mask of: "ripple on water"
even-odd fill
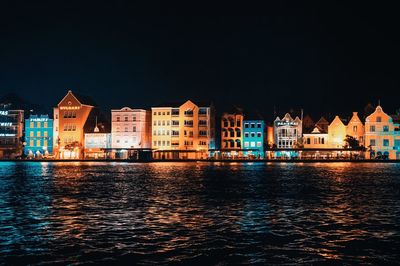
[[[341,163],[291,164],[167,163],[132,164],[126,163],[16,163],[0,162],[0,262],[11,264],[81,264],[91,263],[118,264],[125,263],[158,264],[180,263],[189,264],[305,264],[331,263],[378,264],[398,264],[400,240],[400,206],[399,202],[400,182],[400,164],[361,164]]]

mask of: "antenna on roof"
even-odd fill
[[[380,99],[378,99],[378,106],[382,105],[380,103]]]

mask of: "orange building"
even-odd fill
[[[328,127],[328,147],[331,148],[339,149],[344,147],[345,145],[346,131],[347,131],[346,127],[342,121],[337,115]]]
[[[346,135],[352,136],[353,137],[358,140],[360,145],[364,146],[364,141],[365,129],[363,124],[359,117],[357,112],[353,112],[353,115],[348,124],[346,127]]]
[[[152,107],[152,147],[155,151],[154,154],[155,158],[166,159],[178,158],[187,159],[206,158],[209,154],[209,150],[215,149],[215,134],[214,107],[210,104],[196,104],[189,100],[181,105],[173,104],[165,104],[161,106]]]
[[[72,91],[68,91],[67,95],[62,99],[54,109],[54,152],[57,158],[62,159],[83,159],[84,137],[84,126],[88,118],[90,113],[94,107],[90,100],[72,93]]]
[[[244,118],[243,113],[239,112],[237,113],[231,113],[233,114],[225,113],[223,114],[221,120],[221,150],[241,150],[242,146],[243,118]]]

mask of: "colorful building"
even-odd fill
[[[365,125],[365,144],[368,149],[366,153],[366,159],[400,159],[400,125],[394,123],[392,117],[386,114],[383,110],[381,106],[377,106],[374,112],[366,118]]]
[[[347,128],[339,117],[340,116],[335,116],[334,120],[329,124],[328,129],[328,146],[329,148],[338,149],[342,149],[346,145],[345,141]]]
[[[53,132],[54,142],[54,152],[57,158],[64,159],[83,159],[84,139],[84,126],[95,104],[93,102],[90,98],[75,94],[72,93],[72,91],[68,91],[67,95],[62,99],[54,109],[54,128]]]
[[[324,149],[328,148],[328,133],[324,131],[316,125],[312,131],[313,132],[303,134],[303,139],[304,139],[303,143],[305,149]]]
[[[0,158],[14,158],[18,156],[22,155],[23,149],[23,144],[22,137],[23,139],[24,116],[24,110],[12,110],[8,109],[10,105],[1,105],[0,108]]]
[[[115,157],[127,159],[129,149],[151,149],[151,111],[142,109],[132,109],[128,107],[123,107],[125,108],[111,110],[112,123],[111,126],[111,135],[112,143],[111,148],[115,150]]]
[[[297,148],[301,141],[302,137],[302,123],[301,119],[297,116],[294,120],[289,113],[286,113],[284,117],[281,120],[278,116],[274,122],[274,143],[278,149],[288,149]]]
[[[224,113],[221,118],[221,150],[229,152],[233,155],[237,155],[232,151],[238,151],[242,150],[243,136],[243,125],[244,115],[239,109],[237,113]]]
[[[248,157],[260,158],[264,158],[264,132],[265,124],[263,120],[243,120],[243,143],[244,155]]]
[[[31,158],[41,158],[53,154],[53,119],[50,119],[48,115],[32,115],[27,119],[25,119],[25,141],[24,154]]]
[[[364,139],[365,133],[365,129],[364,125],[360,119],[357,112],[353,112],[352,118],[350,120],[347,126],[346,127],[346,135],[351,136],[358,140],[360,146],[365,146]]]
[[[209,154],[209,150],[215,149],[215,116],[213,106],[208,104],[196,104],[189,100],[181,105],[173,104],[166,104],[151,108],[152,112],[152,147],[155,151],[155,158],[164,159],[180,158],[184,159],[195,158],[206,158]]]

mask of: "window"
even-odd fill
[[[255,124],[253,123],[251,123],[251,128],[255,128]]]
[[[124,121],[128,121],[128,116],[124,116]]]
[[[41,126],[41,122],[37,122],[37,128],[40,128]]]
[[[321,140],[321,144],[324,144],[325,143],[325,139],[323,137]]]
[[[376,140],[374,139],[370,139],[370,146],[376,146]]]
[[[158,112],[158,115],[161,115],[161,112]]]
[[[257,128],[261,128],[261,123],[257,123]]]
[[[157,131],[155,129],[153,132],[154,137],[155,136],[157,136]]]
[[[258,136],[260,138],[262,135],[259,131],[257,134],[257,138]]]
[[[207,125],[207,121],[205,120],[199,120],[199,125],[202,126],[206,126]]]
[[[383,125],[383,130],[384,132],[388,132],[389,130],[389,126],[385,125],[384,127]]]
[[[357,126],[353,126],[353,132],[355,132],[356,134],[357,130]]]
[[[34,132],[32,131],[30,131],[30,137],[34,137]],[[32,145],[31,144],[31,146],[32,146]]]
[[[162,115],[165,116],[165,112],[162,112]]]
[[[161,121],[158,121],[158,126],[161,126]]]
[[[249,142],[244,142],[244,147],[249,147]]]
[[[120,120],[120,116],[117,116],[116,119],[118,123]]]
[[[314,144],[318,144],[317,139],[318,138],[314,138]]]
[[[29,146],[33,147],[34,146],[34,142],[35,141],[31,140],[30,139]],[[33,133],[33,132],[32,131],[32,133]]]
[[[306,141],[307,144],[311,144],[311,139],[309,138],[307,138]]]
[[[58,119],[58,114],[56,114],[56,119]]]
[[[241,137],[241,133],[238,129],[236,132],[236,137]]]
[[[157,112],[153,112],[154,117],[156,114],[157,116]],[[154,142],[156,143],[155,140]],[[155,143],[154,145],[156,145]]]
[[[172,126],[179,126],[179,121],[175,120],[172,121]]]
[[[165,113],[169,116],[170,114],[169,110],[168,112]]]
[[[30,128],[33,128],[34,126],[34,122],[30,122]]]
[[[157,141],[153,141],[153,146],[157,146]]]
[[[136,126],[133,126],[132,131],[132,132],[136,132]]]
[[[48,131],[44,131],[44,137],[46,137],[47,139],[48,135]]]
[[[201,136],[207,136],[207,131],[201,130],[199,132],[200,137]]]
[[[170,121],[168,120],[166,123],[167,127],[168,126],[170,125]]]
[[[172,130],[171,133],[172,136],[179,136],[179,131],[175,130]]]
[[[125,127],[125,132],[128,132],[128,127]]]
[[[257,142],[257,147],[261,147],[261,145],[262,147],[261,142]]]
[[[184,124],[185,126],[192,127],[193,125],[193,121],[191,120],[184,120]]]
[[[206,115],[207,113],[207,108],[199,108],[199,115]]]
[[[37,137],[41,137],[41,132],[39,131],[37,131]]]
[[[253,138],[255,137],[255,133],[253,131],[251,134],[252,139]]]
[[[249,133],[247,132],[243,135],[247,138],[249,137]]]
[[[41,146],[41,141],[39,140],[36,141],[36,146],[39,147]]]
[[[377,122],[382,122],[382,119],[379,115],[376,119]]]
[[[48,146],[48,142],[45,138],[43,146],[47,147]]]
[[[236,122],[236,127],[241,127],[241,121],[238,119]]]
[[[371,132],[375,132],[375,126],[370,126],[370,130]]]
[[[255,142],[251,141],[253,142],[250,142],[250,146],[253,147],[255,147]]]
[[[247,123],[245,123],[244,126],[245,128],[249,128],[249,124]]]
[[[162,125],[165,126],[165,121],[162,121]]]
[[[157,121],[154,121],[153,124],[155,127],[157,125]]]
[[[133,115],[132,117],[132,121],[136,121],[136,115]]]
[[[389,145],[389,139],[383,139],[383,146],[388,147]]]

